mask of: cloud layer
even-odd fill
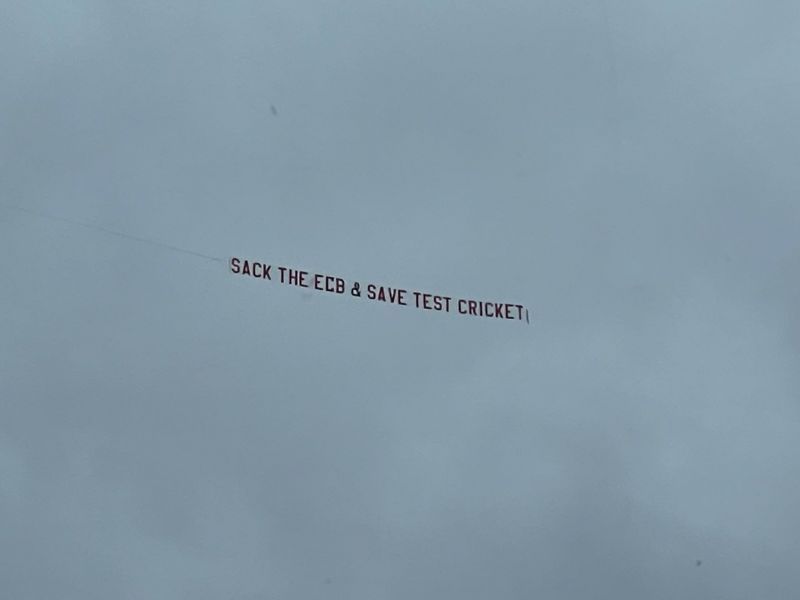
[[[799,301],[800,81],[800,12],[794,2],[524,2],[488,3],[260,2],[201,3],[11,2],[0,24],[0,594],[9,598],[255,600],[271,598],[784,599],[799,589],[800,461]],[[10,204],[223,257],[236,254],[378,284],[524,302],[533,310],[533,326],[408,310],[233,277],[219,264],[14,210]]]

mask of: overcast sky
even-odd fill
[[[18,600],[233,600],[582,599],[785,600],[800,591],[800,68],[800,4],[793,1],[522,0],[505,2],[235,1],[221,3],[5,0],[0,9],[0,597]],[[217,257],[244,256],[355,280],[480,299],[520,302],[531,308],[532,324],[414,310],[234,276],[220,263],[56,219],[63,218]]]

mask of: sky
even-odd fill
[[[800,590],[800,235],[800,36],[800,4],[788,1],[525,0],[500,2],[242,1],[212,2],[5,0],[0,17],[0,596],[20,600],[486,599],[786,599]],[[532,324],[418,310],[232,275],[229,256],[241,256],[361,282],[525,304]],[[219,259],[213,260],[132,238],[142,238]]]

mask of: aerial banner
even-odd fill
[[[429,311],[451,313],[462,316],[530,322],[528,309],[522,304],[495,301],[491,300],[456,297],[416,290],[411,290],[355,281],[348,282],[341,277],[328,274],[314,273],[294,268],[270,264],[265,262],[237,257],[230,257],[229,268],[233,274],[277,283],[289,286],[311,289],[321,292],[343,295],[349,295],[354,298]]]

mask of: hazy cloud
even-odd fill
[[[10,2],[0,22],[0,594],[15,599],[515,598],[784,599],[798,589],[800,334],[799,236],[800,12],[794,2],[672,2],[340,3]],[[13,210],[11,204],[219,256],[237,254],[360,280],[467,296],[524,301],[535,313],[532,327],[403,309],[232,277],[223,264]]]

